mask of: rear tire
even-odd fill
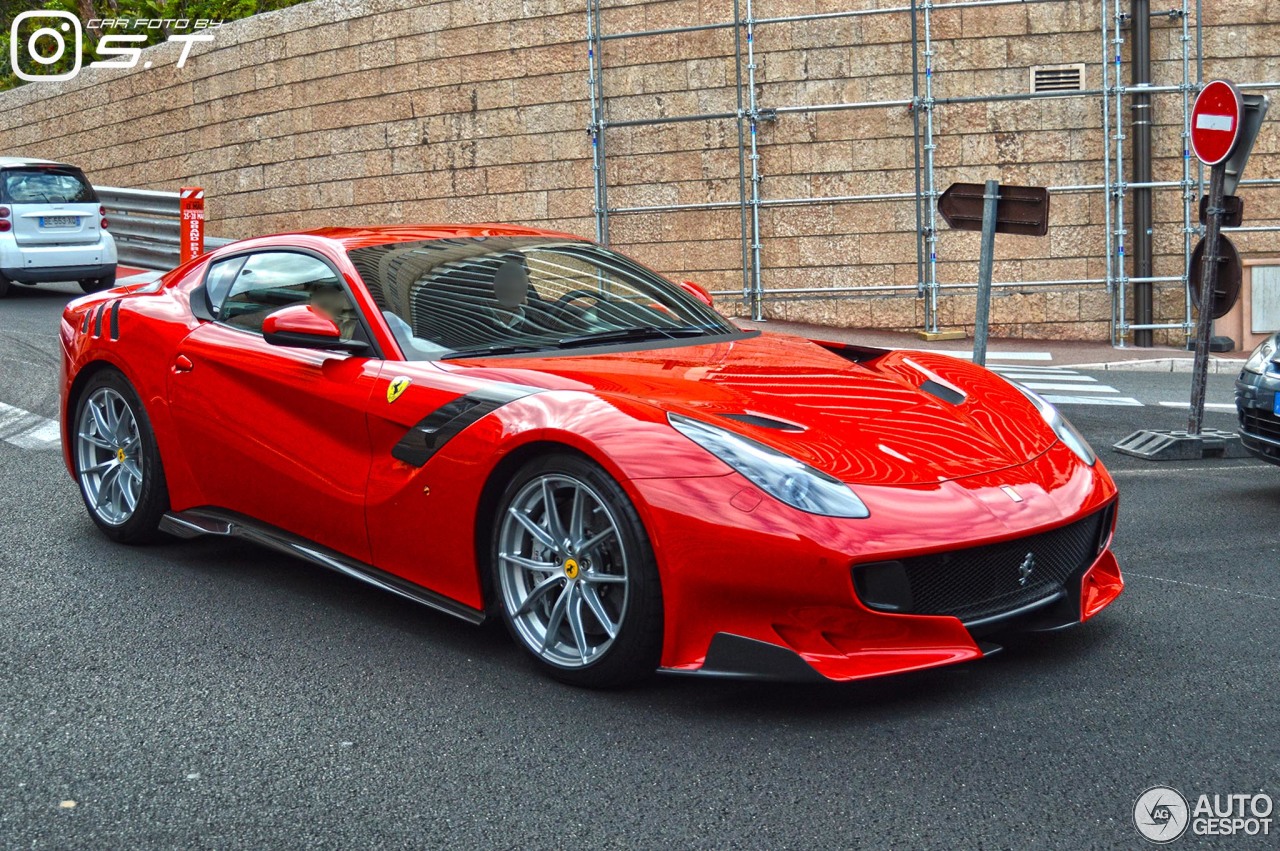
[[[100,278],[83,279],[78,282],[83,292],[88,293],[93,293],[109,289],[115,285],[116,277],[116,273],[114,272]]]
[[[653,551],[639,516],[623,489],[600,466],[575,454],[559,453],[535,460],[521,468],[503,492],[495,518],[489,555],[492,585],[509,632],[542,671],[565,683],[592,688],[610,688],[650,677],[660,662],[663,634],[661,586]]]
[[[169,509],[167,486],[155,436],[145,410],[133,388],[122,374],[114,370],[104,370],[93,377],[79,396],[71,425],[72,458],[83,500],[91,518],[107,537],[117,542],[131,544],[150,542],[158,537],[160,520]]]
[[[0,274],[0,298],[5,298],[9,293],[11,287],[11,283],[7,278]]]

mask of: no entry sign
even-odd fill
[[[1226,160],[1236,146],[1240,133],[1243,104],[1241,96],[1235,85],[1227,81],[1217,80],[1207,84],[1196,98],[1191,117],[1191,144],[1193,152],[1205,165],[1214,166]]]

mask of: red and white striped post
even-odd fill
[[[185,263],[204,253],[204,190],[199,187],[181,187],[180,192],[180,218],[181,226],[180,263]]]

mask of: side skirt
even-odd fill
[[[486,619],[485,613],[375,567],[351,558],[287,532],[236,514],[215,509],[193,509],[187,511],[167,513],[161,520],[161,531],[183,539],[211,535],[240,538],[329,569],[405,598],[477,625]]]

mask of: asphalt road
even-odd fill
[[[293,560],[238,543],[199,541],[133,549],[110,544],[92,526],[56,452],[22,450],[0,440],[0,848],[83,849],[495,848],[1095,848],[1144,846],[1131,821],[1134,801],[1149,786],[1168,783],[1187,794],[1280,793],[1278,513],[1280,469],[1245,460],[1149,465],[1104,449],[1135,428],[1178,428],[1186,413],[1151,404],[1186,398],[1187,375],[1104,373],[1096,376],[1146,406],[1065,408],[1114,471],[1123,495],[1116,549],[1129,585],[1116,605],[1081,629],[1019,642],[981,662],[861,684],[801,687],[658,678],[631,690],[597,694],[560,686],[534,673],[500,629],[472,627]],[[54,416],[57,313],[74,289],[20,289],[0,306],[0,403]],[[1186,835],[1176,847],[1275,847],[1275,840]],[[1212,377],[1210,401],[1230,401],[1231,377]],[[1233,417],[1212,412],[1208,424],[1230,429]]]

